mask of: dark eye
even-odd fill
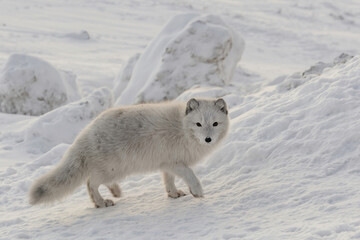
[[[214,127],[218,126],[218,122],[214,122],[213,125]]]
[[[200,124],[202,123],[197,122],[196,125],[199,127],[203,126]]]

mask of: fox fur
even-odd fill
[[[159,170],[163,172],[163,178],[166,191],[169,197],[175,198],[185,195],[182,191],[177,189],[174,183],[175,176],[183,179],[188,186],[191,194],[195,197],[203,197],[203,188],[191,168],[214,150],[225,137],[229,127],[229,120],[226,102],[222,99],[192,99],[187,102],[168,102],[153,104],[144,104],[110,109],[102,113],[95,119],[80,133],[64,155],[61,161],[53,170],[36,180],[31,187],[29,195],[31,204],[49,203],[67,196],[82,184],[86,182],[89,195],[96,207],[106,207],[114,205],[113,201],[108,199],[104,200],[97,189],[102,184],[108,187],[114,197],[120,197],[121,191],[118,182],[130,175]]]

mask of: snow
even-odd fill
[[[132,76],[133,70],[141,54],[139,53],[135,54],[135,55],[128,59],[124,66],[120,71],[119,75],[115,78],[114,83],[114,88],[113,92],[114,96],[114,99],[118,99],[124,90],[127,86]]]
[[[0,93],[0,112],[30,115],[40,115],[52,110],[69,102],[76,100],[80,98],[75,80],[76,76],[69,72],[59,72],[47,62],[38,58],[30,56],[18,54],[12,54],[2,69],[0,75],[0,82],[1,86]]]
[[[65,37],[79,40],[88,40],[90,39],[90,35],[89,34],[86,30],[83,30],[79,33],[70,33],[65,35]]]
[[[0,239],[360,239],[359,189],[360,165],[360,102],[359,3],[353,0],[335,1],[189,1],[78,1],[67,2],[38,0],[33,2],[25,1],[4,1],[0,9],[0,64],[4,65],[13,53],[35,57],[42,62],[49,62],[63,79],[73,79],[64,84],[68,90],[82,93],[82,99],[73,99],[40,116],[0,113]],[[113,99],[127,99],[120,104],[132,104],[140,95],[157,102],[167,90],[173,93],[167,97],[186,101],[192,97],[223,97],[230,108],[231,130],[227,139],[217,151],[194,169],[204,188],[205,198],[197,199],[192,197],[183,181],[177,180],[176,185],[188,194],[178,199],[168,199],[163,189],[160,173],[132,176],[119,183],[124,193],[113,208],[95,209],[87,196],[86,187],[82,186],[66,199],[48,206],[29,206],[27,196],[29,187],[35,179],[52,169],[59,161],[79,131],[102,111],[112,106]],[[231,69],[225,70],[229,78],[219,78],[210,84],[202,80],[183,81],[184,91],[173,91],[176,82],[166,80],[166,85],[157,91],[153,79],[161,70],[173,68],[185,72],[183,55],[179,55],[179,69],[173,55],[160,62],[169,44],[175,47],[173,38],[183,36],[196,19],[209,17],[227,25],[206,23],[199,31],[216,28],[225,33],[201,47],[190,38],[184,37],[182,46],[195,46],[200,54],[211,54],[209,45],[222,42],[232,29],[245,40],[246,46],[240,61],[231,74]],[[190,74],[198,75],[207,71],[198,64]],[[100,187],[102,195],[111,197],[106,188]],[[4,91],[6,85],[0,84],[0,91]],[[232,64],[236,64],[236,57],[231,57]],[[47,63],[37,69],[45,70]]]
[[[102,112],[112,106],[113,102],[111,91],[107,88],[104,87],[96,90],[86,97],[76,102],[74,102],[56,109],[40,117],[30,124],[25,131],[24,135],[25,143],[33,145],[36,148],[44,153],[48,151],[59,144],[64,143],[71,144],[81,129],[82,129],[93,119]],[[65,131],[58,131],[61,129]]]
[[[176,16],[170,20],[160,33],[149,45],[136,63],[127,86],[117,101],[116,105],[150,102],[156,102],[175,99],[180,94],[193,85],[198,85],[223,86],[229,83],[233,76],[236,64],[238,63],[244,50],[244,40],[230,27],[225,24],[220,17],[212,15],[198,16],[200,15],[191,13]],[[140,90],[139,91],[139,86],[143,86]]]

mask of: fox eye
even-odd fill
[[[218,122],[214,122],[213,125],[214,127],[218,126]]]
[[[196,125],[199,127],[203,126],[200,124],[202,123],[197,122]]]

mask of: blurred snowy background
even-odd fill
[[[173,1],[169,0],[129,1],[44,1],[0,0],[0,144],[0,239],[360,239],[360,195],[358,185],[360,178],[360,2],[355,0],[283,1]],[[196,96],[209,97],[222,97],[229,103],[232,128],[228,138],[220,149],[195,169],[204,187],[205,199],[196,199],[188,195],[179,199],[167,199],[159,173],[130,177],[120,184],[124,193],[113,208],[93,209],[84,185],[64,201],[48,206],[29,206],[26,194],[32,181],[52,168],[60,159],[81,129],[105,109],[122,105],[167,100],[186,100]],[[179,179],[176,184],[187,192],[185,184]],[[102,194],[109,196],[107,189],[101,188]]]

